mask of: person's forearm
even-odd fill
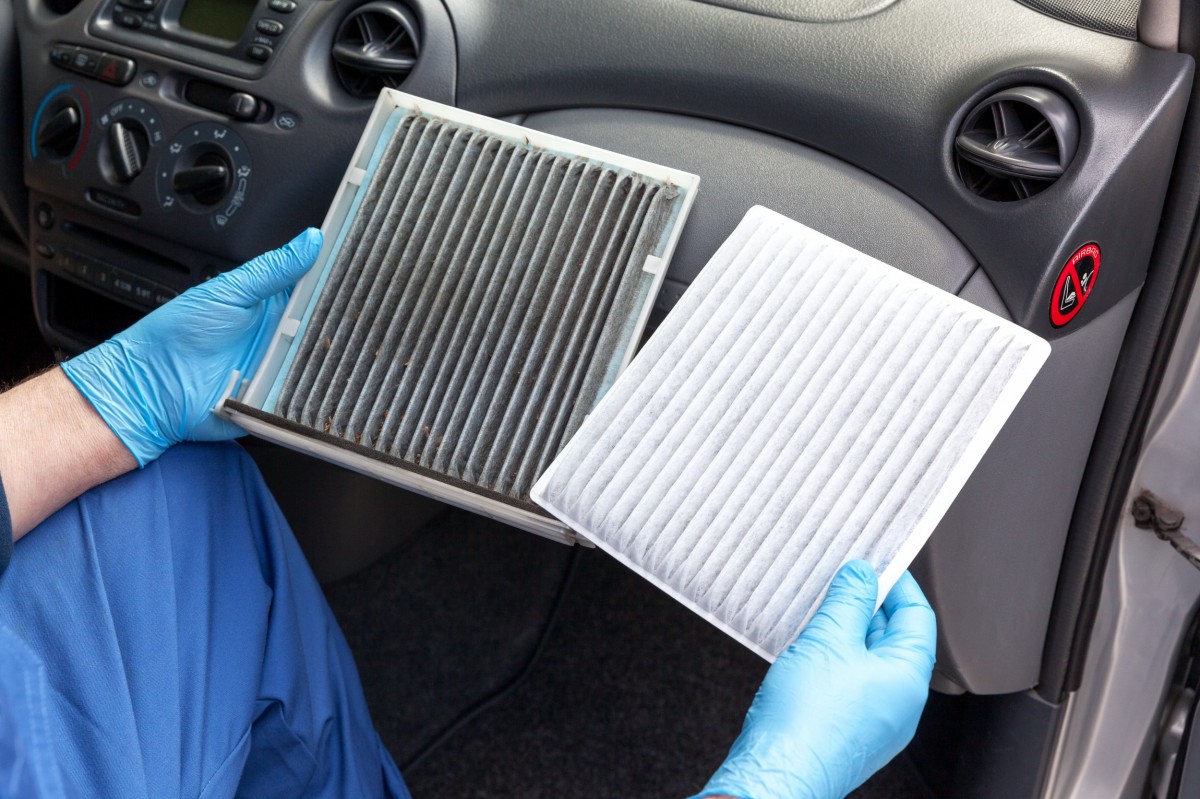
[[[54,512],[89,489],[135,468],[138,462],[58,367],[54,368],[0,394],[0,470],[12,520],[14,539],[18,539]]]

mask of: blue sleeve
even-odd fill
[[[0,576],[5,571],[11,559],[13,548],[13,533],[10,514],[2,479],[0,479]]]

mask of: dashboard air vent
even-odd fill
[[[1071,105],[1060,95],[1042,87],[1019,87],[997,93],[976,106],[966,117],[954,141],[955,155],[959,175],[969,190],[986,199],[1005,202],[1026,199],[1046,189],[1064,173],[1075,154],[1079,137],[1078,119]]]
[[[332,55],[338,77],[344,88],[355,97],[374,99],[382,88],[399,88],[416,63],[420,48],[417,23],[413,13],[405,7],[392,2],[371,2],[355,10],[340,25],[335,38]]]

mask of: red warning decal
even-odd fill
[[[1050,303],[1050,317],[1052,325],[1057,328],[1065,325],[1072,320],[1082,307],[1094,289],[1100,265],[1100,250],[1097,244],[1089,243],[1079,248],[1065,264],[1056,282]]]

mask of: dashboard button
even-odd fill
[[[257,116],[259,108],[259,100],[253,96],[243,92],[234,92],[229,96],[227,107],[229,115],[239,119],[250,120]]]
[[[133,295],[136,300],[144,304],[150,305],[154,305],[154,296],[159,287],[153,283],[134,276],[132,281],[133,285]]]
[[[110,266],[101,262],[85,260],[81,262],[81,270],[80,274],[84,276],[91,282],[97,285],[105,287],[111,286],[114,276],[114,269]]]
[[[141,27],[144,21],[143,17],[138,14],[126,11],[118,11],[114,13],[114,22],[123,27],[131,29],[136,29]]]
[[[277,36],[283,33],[285,27],[283,23],[278,20],[267,18],[262,18],[257,21],[256,26],[256,30],[261,33],[271,36]]]
[[[124,297],[131,298],[135,298],[134,281],[133,275],[123,270],[112,267],[112,278],[111,287],[116,294]]]
[[[76,48],[71,62],[69,68],[73,71],[87,75],[94,75],[98,69],[101,53],[85,48]]]
[[[101,58],[96,74],[99,79],[112,85],[123,86],[129,83],[136,70],[136,64],[132,59],[105,54]]]
[[[183,92],[186,100],[198,106],[239,119],[252,120],[258,117],[263,107],[263,102],[258,98],[246,92],[236,91],[229,87],[195,79],[187,82]]]
[[[261,62],[265,62],[270,59],[273,52],[272,48],[261,44],[254,44],[247,47],[246,54],[250,59]]]
[[[56,252],[54,247],[48,242],[44,240],[38,240],[35,244],[35,249],[37,253],[45,258],[53,258]]]
[[[64,251],[58,255],[56,263],[59,269],[67,274],[78,275],[78,264],[70,251]]]
[[[55,218],[52,208],[48,204],[42,203],[35,208],[35,220],[38,226],[47,230],[53,227]]]
[[[270,10],[280,13],[292,13],[296,8],[296,3],[292,0],[269,0],[268,6]]]
[[[76,47],[67,45],[55,45],[51,50],[50,56],[51,62],[60,67],[69,67],[74,59]]]
[[[58,264],[63,271],[81,278],[89,282],[96,282],[97,265],[94,260],[73,249],[67,249],[60,254]]]
[[[121,0],[122,4],[131,8],[143,11],[149,11],[154,9],[157,4],[157,0]]]

